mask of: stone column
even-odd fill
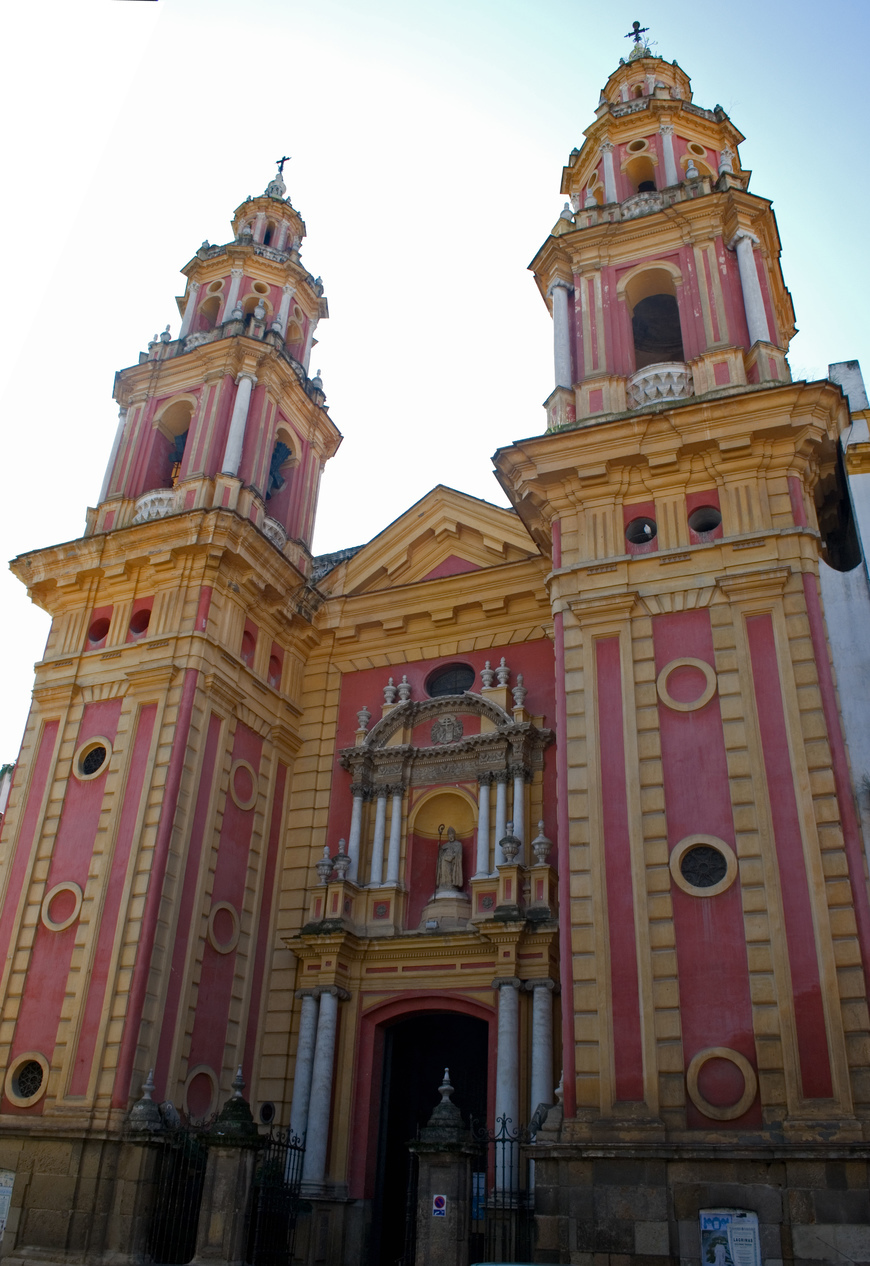
[[[384,846],[385,838],[386,812],[388,787],[379,787],[377,791],[375,824],[370,879],[370,886],[380,886],[383,878]]]
[[[255,242],[262,244],[265,229],[266,213],[261,211],[256,214],[253,226],[253,237]]]
[[[605,203],[613,203],[618,201],[613,154],[614,144],[607,139],[598,147],[603,159],[605,195]]]
[[[300,1028],[295,1066],[294,1085],[290,1116],[290,1129],[303,1140],[307,1132],[314,1057],[314,1051],[318,1017],[318,996],[316,990],[298,990],[295,996],[301,1000],[301,1009]]]
[[[476,878],[485,877],[490,874],[490,788],[492,780],[491,774],[485,773],[478,777],[479,788],[478,799],[478,824],[477,835]]]
[[[347,877],[354,883],[358,882],[363,806],[365,798],[365,787],[361,784],[353,784],[351,790],[353,798],[351,823],[348,840],[348,851],[351,861]]]
[[[496,978],[493,982],[493,988],[499,991],[497,1045],[497,1054],[494,1128],[498,1135],[503,1118],[507,1130],[512,1133],[519,1128],[519,1056],[518,1045],[519,1023],[519,991],[522,982],[516,977]],[[514,1191],[516,1174],[507,1172],[511,1166],[505,1165],[502,1172],[496,1174],[496,1184]],[[511,1148],[508,1153],[514,1154],[514,1165],[518,1164],[517,1148]]]
[[[237,477],[242,455],[246,424],[252,391],[257,380],[255,376],[248,372],[241,372],[237,380],[237,388],[222,467],[222,474]]]
[[[554,359],[555,388],[564,387],[569,388],[573,385],[573,381],[568,301],[571,284],[564,279],[555,278],[549,288],[553,304]]]
[[[290,305],[295,294],[295,287],[289,284],[285,284],[282,288],[282,299],[278,314],[272,323],[272,329],[280,331],[284,335],[286,335]]]
[[[525,769],[521,766],[514,766],[511,771],[513,779],[513,803],[512,814],[514,835],[524,844],[525,800],[524,796],[525,780]],[[523,857],[521,853],[516,860],[522,865]]]
[[[495,867],[504,863],[504,859],[499,845],[501,840],[506,835],[507,811],[507,783],[508,775],[507,771],[500,771],[494,775],[496,786],[496,807],[495,814],[494,849]]]
[[[281,221],[278,227],[278,231],[273,245],[275,250],[282,251],[285,249],[285,244],[289,226],[287,221]]]
[[[533,1009],[532,1024],[532,1057],[530,1087],[530,1108],[532,1115],[541,1103],[553,1103],[553,996],[556,986],[552,979],[544,978],[526,982],[525,988],[532,992]]]
[[[758,238],[745,230],[740,230],[735,236],[730,245],[736,252],[750,342],[751,345],[760,341],[767,342],[771,341],[761,288],[756,266],[753,246],[758,242]]]
[[[402,810],[403,788],[399,786],[392,789],[392,801],[386,879],[387,885],[394,885],[398,883],[400,862],[402,820]]]
[[[674,125],[662,123],[659,130],[662,137],[662,147],[664,159],[665,175],[665,186],[672,186],[679,183],[674,150]]]
[[[238,300],[243,274],[243,269],[235,268],[230,272],[231,280],[229,289],[227,293],[221,317],[221,323],[230,320],[232,312]]]
[[[308,373],[311,352],[315,333],[318,322],[318,319],[314,319],[310,323],[303,351],[302,361],[306,374]]]
[[[309,1186],[321,1187],[325,1178],[330,1121],[333,1073],[337,1024],[338,1002],[349,998],[347,992],[335,986],[320,989],[320,1005],[314,1054],[306,1147],[303,1168],[303,1183]]]
[[[200,288],[200,283],[190,280],[188,287],[188,292],[187,301],[179,333],[179,339],[183,340],[189,332],[197,307]]]
[[[107,498],[112,473],[126,424],[127,408],[120,408],[118,422],[109,457],[99,497],[98,504],[102,503]]]

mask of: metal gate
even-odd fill
[[[246,1261],[250,1266],[287,1266],[293,1256],[296,1226],[299,1211],[304,1145],[301,1139],[287,1130],[273,1128],[268,1135],[263,1137],[256,1158],[249,1203]]]
[[[533,1249],[534,1197],[527,1146],[532,1136],[523,1128],[512,1130],[510,1117],[497,1118],[494,1132],[474,1123],[472,1129],[473,1137],[478,1146],[478,1156],[472,1177],[471,1233],[469,1247],[471,1261],[510,1263],[530,1261]]]
[[[198,1222],[208,1156],[203,1129],[180,1125],[148,1140],[157,1153],[154,1174],[154,1196],[146,1240],[146,1256],[158,1266],[184,1266],[192,1260],[196,1247]]]

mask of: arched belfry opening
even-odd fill
[[[471,1119],[484,1124],[487,1114],[487,1080],[489,1025],[486,1020],[445,1009],[407,1015],[382,1027],[383,1055],[375,1192],[370,1260],[371,1266],[392,1266],[403,1258],[410,1165],[408,1142],[416,1136],[418,1128],[426,1124],[439,1099],[438,1088],[446,1066],[455,1089],[451,1100],[461,1109],[466,1126]]]
[[[652,268],[639,273],[628,282],[625,291],[631,317],[636,370],[660,363],[685,361],[676,285],[672,275],[666,268]]]
[[[645,154],[630,160],[626,167],[626,174],[631,182],[635,192],[652,192],[656,190],[655,167],[650,157]]]

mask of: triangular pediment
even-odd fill
[[[477,571],[536,556],[538,552],[516,513],[439,484],[356,553],[345,565],[338,587],[325,585],[332,593],[357,594]]]

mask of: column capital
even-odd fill
[[[500,990],[505,987],[510,987],[520,991],[524,983],[517,977],[501,977],[493,979],[491,987],[496,990]]]
[[[188,285],[189,290],[198,291],[201,287],[201,283],[195,280],[190,279]]]
[[[663,136],[673,136],[675,132],[675,126],[672,124],[664,122],[660,124],[659,131]]]
[[[295,294],[296,287],[290,283],[285,283],[282,287],[282,293],[285,295],[290,295]]]
[[[391,793],[391,786],[388,784],[382,784],[372,788],[372,793],[374,798],[387,800]]]
[[[599,153],[611,153],[614,149],[614,143],[608,139],[604,139],[599,146]]]
[[[321,986],[316,989],[316,995],[320,998],[327,994],[333,996],[340,1002],[345,1002],[350,1000],[351,994],[346,990],[341,987],[333,985],[334,986]]]
[[[548,287],[547,294],[552,295],[556,289],[563,288],[568,292],[573,289],[573,281],[565,279],[561,277],[555,277],[550,283]]]
[[[316,1000],[319,996],[319,991],[315,986],[310,988],[301,988],[295,991],[294,997],[299,1000],[309,997]]]
[[[404,783],[400,782],[399,783],[389,784],[385,784],[385,794],[395,797],[404,797],[407,789]]]
[[[523,982],[522,987],[523,991],[533,992],[539,989],[545,989],[557,994],[560,993],[560,987],[558,983],[549,977],[529,980]]]
[[[727,248],[731,250],[735,250],[737,246],[741,241],[746,240],[753,246],[759,244],[759,238],[747,229],[739,229],[727,244]]]
[[[240,385],[242,381],[246,379],[250,380],[252,387],[256,385],[258,380],[256,376],[252,371],[246,370],[240,370],[236,378],[236,383]]]
[[[482,771],[477,773],[477,781],[480,786],[491,786],[496,776],[492,771]]]
[[[359,798],[364,800],[370,798],[371,790],[368,784],[361,782],[352,782],[350,788],[351,793],[354,798]]]
[[[507,769],[492,772],[492,781],[497,784],[507,784],[510,779],[510,775]]]

